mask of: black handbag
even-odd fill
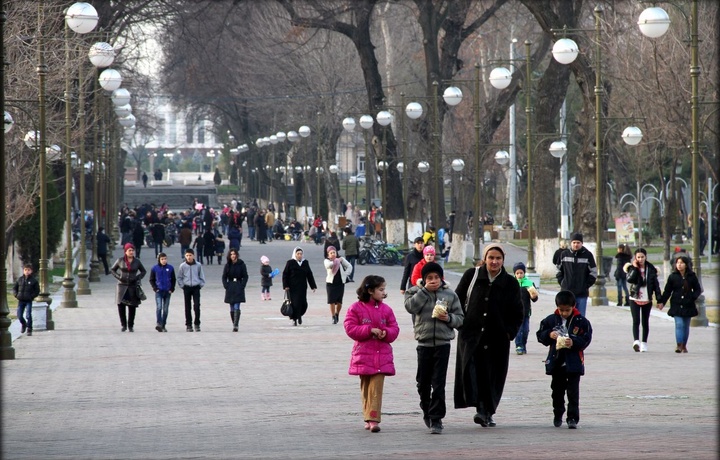
[[[293,310],[292,303],[288,295],[287,290],[285,293],[285,297],[281,306],[280,311],[283,316],[291,317],[293,314]]]
[[[139,283],[136,286],[136,292],[137,296],[140,301],[144,301],[147,300],[147,297],[144,291]]]

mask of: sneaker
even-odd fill
[[[641,342],[640,349],[641,352],[646,352],[648,351],[648,347],[646,342]]]
[[[639,352],[640,350],[640,341],[638,340],[634,340],[632,348],[633,348],[635,352]]]
[[[562,423],[562,416],[555,416],[553,420],[553,425],[556,427],[561,427]]]
[[[374,433],[380,432],[381,430],[378,424],[378,422],[371,421],[370,423],[369,421],[370,427],[370,431]]]
[[[568,428],[571,429],[576,429],[577,427],[577,421],[576,421],[573,419],[568,419],[567,422]]]
[[[187,332],[193,332],[193,328],[189,326],[186,329]]]
[[[518,355],[522,355],[523,353],[523,348],[519,346],[517,347],[516,348],[516,354]]]
[[[441,422],[440,421],[437,421],[433,422],[430,428],[430,433],[433,434],[442,434],[443,428],[444,428]]]
[[[125,332],[127,329],[126,325],[125,327],[124,325],[121,329],[121,332]]]

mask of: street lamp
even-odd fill
[[[73,277],[72,211],[72,188],[73,168],[71,154],[71,84],[69,75],[70,57],[70,46],[69,42],[71,29],[80,34],[90,33],[97,24],[99,18],[97,12],[93,6],[84,2],[78,2],[68,8],[65,18],[66,25],[65,30],[65,53],[67,72],[65,79],[65,152],[66,156],[65,183],[65,210],[66,230],[65,269],[63,283],[63,299],[60,304],[62,307],[73,308],[78,306],[74,289],[75,285]],[[79,210],[80,216],[80,231],[81,237],[80,246],[83,250],[81,256],[80,261],[85,268],[84,253],[84,245],[85,227],[84,223],[85,211],[82,205]],[[87,273],[85,271],[83,293],[88,294]],[[84,176],[84,159],[81,160],[81,176]],[[78,67],[82,76],[82,65]],[[77,90],[82,94],[82,87]]]
[[[563,141],[553,141],[549,147],[549,151],[553,157],[560,160],[561,168],[560,188],[561,206],[561,214],[560,219],[561,225],[561,229],[565,229],[568,228],[568,213],[567,211],[569,207],[564,200],[567,188],[567,182],[562,173],[563,166],[567,164],[567,159],[566,155],[567,151],[567,144]],[[565,238],[565,234],[560,235]]]
[[[12,323],[9,317],[9,307],[7,299],[7,268],[5,262],[7,260],[5,231],[6,227],[6,212],[0,212],[0,253],[3,263],[0,267],[0,360],[8,360],[15,359],[15,351],[12,345],[12,336],[8,329]],[[5,102],[4,85],[5,87],[4,65],[0,65],[0,105],[4,112],[4,128],[0,133],[0,178],[4,184],[6,179],[5,150],[5,134],[12,128],[13,122],[12,116],[4,110]],[[6,20],[6,14],[0,1],[0,59],[4,62],[4,28]],[[0,210],[6,210],[6,198],[3,184],[3,190],[0,190]]]
[[[604,9],[599,5],[594,8],[595,24],[594,30],[595,34],[594,39],[595,49],[594,53],[595,83],[594,91],[595,97],[595,133],[596,187],[595,191],[596,219],[595,237],[596,241],[596,249],[595,254],[596,262],[599,268],[597,279],[591,291],[592,305],[607,305],[608,301],[605,287],[606,281],[603,258],[602,246],[603,230],[602,208],[604,192],[603,165],[602,161],[603,153],[603,126],[602,99],[604,90],[602,85],[601,34],[601,16]],[[579,50],[575,41],[567,38],[558,39],[553,48],[553,58],[561,64],[571,64],[577,57]],[[642,134],[638,128],[626,129],[623,133],[623,139],[627,145],[635,145],[641,141]]]
[[[529,40],[524,41],[525,49],[525,60],[526,72],[524,85],[526,121],[526,141],[527,163],[527,214],[528,236],[527,267],[527,273],[535,273],[535,259],[533,225],[533,202],[534,194],[532,193],[533,187],[533,157],[534,149],[532,141],[533,134],[532,129],[533,114],[534,110],[531,95],[532,87],[531,48],[532,42]],[[509,86],[511,75],[509,70],[502,68],[497,68],[492,71],[495,72],[495,80],[491,79],[491,83],[495,88],[502,89]]]
[[[699,173],[698,169],[699,149],[699,77],[701,72],[698,55],[699,40],[698,35],[698,0],[692,0],[690,19],[690,36],[691,56],[690,69],[691,91],[691,132],[692,136],[691,145],[691,199],[692,233],[693,237],[692,248],[692,258],[693,268],[702,286],[700,248],[699,201]],[[638,23],[641,33],[651,38],[661,37],[668,30],[671,21],[666,11],[659,7],[652,7],[644,10],[639,17]],[[698,316],[691,319],[691,326],[708,326],[708,321],[705,310],[704,297],[702,293],[696,302],[698,309]],[[684,11],[683,16],[687,17]]]

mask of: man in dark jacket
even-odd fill
[[[28,337],[32,335],[32,302],[34,298],[38,296],[40,292],[39,283],[33,276],[33,268],[31,264],[25,264],[23,268],[23,276],[19,277],[13,287],[13,295],[18,301],[17,317],[22,326],[21,334],[27,332]]]
[[[109,275],[109,268],[107,260],[108,250],[108,246],[111,242],[110,238],[106,235],[104,231],[104,227],[98,227],[97,240],[97,253],[98,259],[102,262],[105,271],[105,275]]]
[[[567,290],[572,292],[576,298],[576,307],[584,317],[586,312],[587,299],[589,295],[589,288],[596,282],[598,270],[593,254],[588,249],[583,246],[583,235],[580,233],[574,233],[571,238],[570,248],[566,249],[561,253],[560,262],[558,266],[558,271],[556,276],[562,290]]]
[[[423,237],[417,237],[414,241],[414,248],[406,255],[403,275],[401,283],[400,293],[404,295],[406,289],[408,289],[408,282],[412,273],[414,266],[423,259],[423,255],[424,241]]]

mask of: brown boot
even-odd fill
[[[688,353],[688,350],[685,343],[681,344],[682,346],[682,353]]]
[[[681,353],[682,351],[682,344],[680,343],[676,343],[676,346],[675,353]]]

